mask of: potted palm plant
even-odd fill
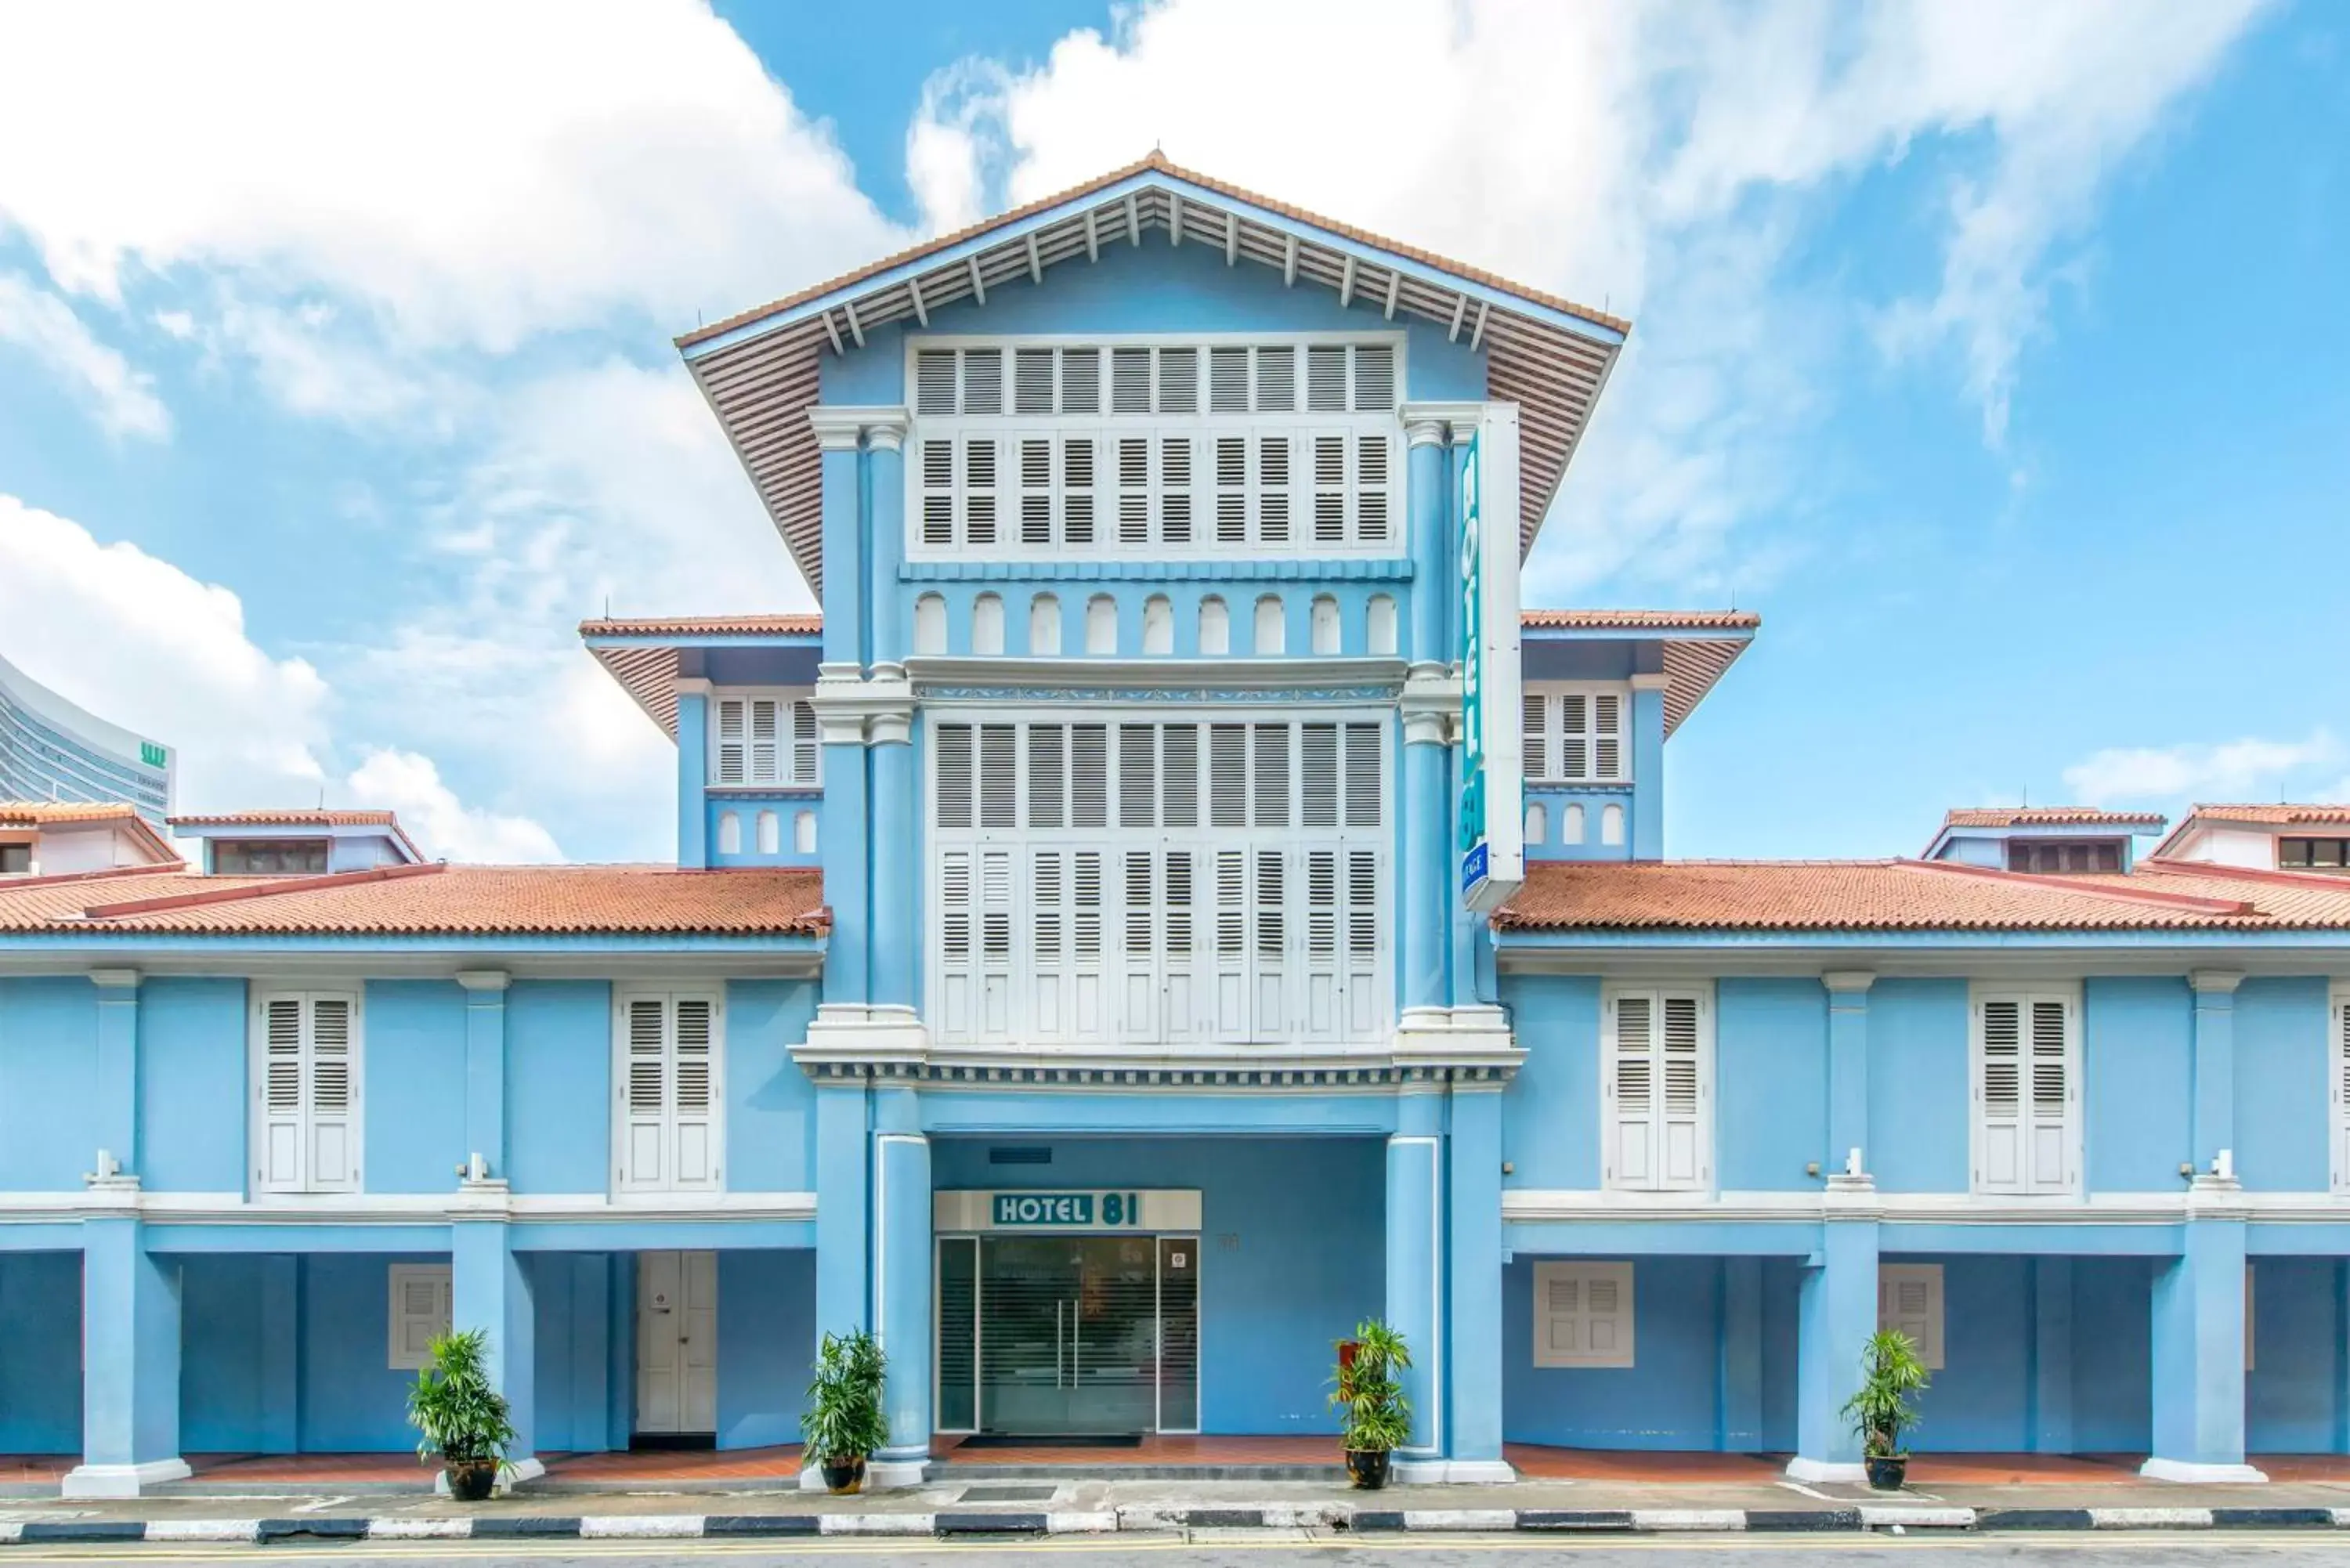
[[[1877,1490],[1899,1490],[1905,1480],[1908,1454],[1901,1442],[1904,1430],[1918,1424],[1918,1412],[1910,1397],[1927,1387],[1930,1379],[1910,1338],[1898,1330],[1883,1329],[1871,1335],[1863,1353],[1863,1385],[1842,1411],[1862,1438],[1868,1485]]]
[[[1378,1319],[1359,1323],[1353,1339],[1340,1342],[1331,1404],[1342,1412],[1341,1441],[1352,1483],[1362,1490],[1383,1488],[1389,1475],[1392,1451],[1410,1439],[1410,1408],[1395,1375],[1412,1365],[1403,1334]]]
[[[806,1457],[819,1464],[827,1490],[836,1495],[857,1492],[863,1486],[867,1457],[888,1442],[889,1428],[882,1401],[886,1357],[869,1332],[859,1328],[847,1335],[823,1334],[802,1421]]]
[[[485,1332],[478,1329],[436,1336],[430,1345],[430,1358],[409,1394],[408,1420],[422,1433],[416,1449],[421,1460],[441,1459],[452,1496],[463,1501],[479,1501],[488,1497],[506,1462],[508,1452],[516,1437],[507,1399],[494,1387],[487,1369]]]

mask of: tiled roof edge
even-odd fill
[[[436,874],[445,869],[445,863],[427,862],[414,865],[385,867],[312,877],[285,878],[227,888],[212,888],[88,907],[83,912],[85,919],[99,920],[161,912],[172,909],[275,897],[288,894],[359,886],[415,876]]]
[[[2078,895],[2088,895],[2119,901],[2218,916],[2259,914],[2257,908],[2248,900],[2230,900],[2098,884],[2063,876],[2047,876],[1967,865],[1959,862],[1903,859],[1893,862],[1897,867],[1937,874],[1975,877],[2011,885],[2033,887]]]

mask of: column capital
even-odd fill
[[[1432,419],[1411,419],[1407,421],[1405,428],[1408,448],[1441,446],[1444,442],[1445,430],[1441,422]]]
[[[1875,971],[1866,970],[1839,970],[1824,971],[1820,978],[1825,990],[1835,995],[1866,995],[1877,977]]]
[[[1443,664],[1424,661],[1409,667],[1399,700],[1407,744],[1447,744],[1453,726],[1458,722],[1462,702],[1461,682],[1457,671]]]
[[[2189,971],[2189,985],[2198,995],[2233,995],[2244,978],[2242,971],[2220,970],[2199,969]]]
[[[88,977],[93,986],[102,991],[120,991],[136,992],[141,982],[141,971],[135,968],[126,967],[104,967],[89,970]]]
[[[1634,691],[1661,691],[1669,689],[1671,677],[1666,672],[1638,672],[1628,677],[1628,685]]]
[[[459,971],[454,977],[458,984],[468,992],[484,993],[502,993],[509,988],[512,976],[504,970],[485,969]]]
[[[703,677],[681,676],[675,679],[673,685],[674,693],[679,696],[709,696],[714,689],[712,680]]]
[[[1474,432],[1484,414],[1486,404],[1474,400],[1418,400],[1406,402],[1399,411],[1409,432],[1415,424],[1429,424],[1449,428],[1451,440],[1457,443]],[[1412,444],[1421,444],[1418,439],[1412,439]]]
[[[910,422],[909,411],[901,406],[816,405],[808,409],[806,418],[822,451],[855,451],[864,439],[879,447],[886,438],[889,451],[899,448]]]
[[[823,665],[810,700],[816,714],[820,742],[825,744],[904,744],[910,742],[914,702],[911,683],[896,666],[877,666],[874,677],[867,679],[852,665]]]

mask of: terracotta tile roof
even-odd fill
[[[168,872],[90,884],[42,878],[35,888],[0,884],[0,934],[381,935],[388,936],[622,935],[813,936],[828,929],[820,872],[811,867],[691,871],[640,866],[499,867],[432,865],[314,877],[229,877]]]
[[[33,827],[127,819],[140,820],[135,808],[127,803],[99,802],[93,803],[71,802],[0,801],[0,826]]]
[[[2120,812],[2077,806],[2047,806],[2040,807],[1993,807],[1953,808],[1946,813],[1945,827],[1993,827],[2054,826],[2159,829],[2168,820],[2160,814]]]
[[[1730,610],[1686,611],[1647,609],[1536,609],[1522,611],[1522,626],[1537,629],[1600,629],[1751,630],[1760,627],[1761,618],[1758,613]]]
[[[663,636],[819,635],[822,629],[822,615],[813,614],[655,618],[605,618],[582,621],[578,629],[583,639],[603,636]]]
[[[1627,334],[1629,321],[1511,281],[1480,268],[1349,225],[1175,164],[1156,149],[1147,157],[1063,191],[1038,199],[760,306],[738,313],[675,338],[676,346],[683,349],[750,323],[886,273],[1154,170],[1237,201],[1244,202],[1363,244],[1384,250],[1423,265]]]
[[[173,815],[166,819],[172,826],[397,826],[396,814],[387,810],[320,809],[255,810],[224,814]]]
[[[2350,825],[2350,805],[2334,804],[2194,804],[2189,820],[2202,819],[2279,826]]]
[[[1503,929],[1779,931],[2004,930],[2082,931],[2161,929],[2248,932],[2304,929],[2350,929],[2350,885],[2313,877],[2288,889],[2210,867],[2187,876],[2169,869],[2096,876],[2039,877],[1907,860],[1861,861],[1680,861],[1627,863],[1544,862],[1529,867],[1525,887],[1495,918]]]

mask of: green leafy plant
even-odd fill
[[[1340,1342],[1340,1355],[1329,1403],[1342,1412],[1342,1448],[1357,1452],[1390,1452],[1410,1440],[1411,1409],[1395,1374],[1411,1366],[1409,1351],[1401,1333],[1376,1318],[1358,1324],[1351,1341]]]
[[[1910,1397],[1929,1386],[1929,1376],[1910,1338],[1898,1330],[1883,1329],[1871,1335],[1863,1353],[1863,1385],[1842,1410],[1863,1439],[1865,1456],[1875,1459],[1905,1457],[1901,1440],[1904,1430],[1918,1424],[1918,1412]]]
[[[430,1344],[430,1363],[421,1369],[408,1397],[408,1420],[423,1434],[416,1448],[421,1459],[438,1458],[450,1465],[490,1460],[504,1468],[507,1453],[516,1436],[507,1399],[493,1386],[486,1365],[486,1335],[479,1329],[439,1335]]]
[[[846,1335],[823,1334],[801,1424],[807,1450],[816,1459],[845,1462],[868,1456],[887,1444],[889,1428],[882,1405],[886,1357],[870,1333],[860,1328]]]

